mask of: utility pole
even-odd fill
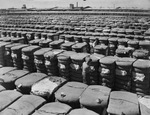
[[[76,2],[76,7],[78,7],[78,2]]]
[[[114,5],[114,10],[115,8],[115,3]]]

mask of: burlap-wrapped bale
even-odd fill
[[[133,70],[132,66],[135,61],[135,59],[131,58],[118,58],[120,59],[116,60],[116,68],[115,73],[116,71],[115,75],[116,73],[115,80],[115,88],[116,90],[120,90],[131,91],[131,86],[132,72],[132,68]]]
[[[17,36],[17,31],[12,31],[11,33],[11,37],[16,38]]]
[[[59,39],[65,40],[65,36],[67,36],[65,34],[61,34],[59,37]]]
[[[37,47],[42,40],[40,39],[35,39],[28,42],[30,43],[28,44],[33,45],[37,45]]]
[[[108,53],[108,46],[107,46],[103,44],[101,45],[96,45],[94,48],[94,53],[103,54],[101,55],[106,55],[107,57]]]
[[[72,46],[72,51],[74,51],[78,53],[85,52],[87,52],[87,44],[85,43],[78,43]]]
[[[32,45],[27,47],[26,47],[22,49],[22,53],[23,67],[24,70],[27,70],[31,72],[35,72],[36,71],[35,67],[34,56],[34,52],[35,52],[41,48],[38,46]]]
[[[80,107],[79,98],[83,92],[87,87],[87,85],[82,83],[76,82],[69,82],[67,83],[60,88],[55,92],[55,97],[57,101],[68,104],[69,105],[73,108],[78,108]]]
[[[60,49],[61,48],[61,44],[65,43],[64,42],[64,40],[59,39],[61,40],[56,40],[52,42],[49,43],[49,47],[55,49]]]
[[[116,49],[115,53],[116,51],[116,56],[119,57],[131,57],[132,53],[132,49],[130,48],[120,48]]]
[[[70,69],[70,73],[71,71],[70,76],[72,81],[74,81],[83,82],[82,67],[82,65],[85,59],[89,54],[85,53],[78,53],[71,56],[71,63],[69,67]]]
[[[144,40],[144,36],[140,35],[134,35],[134,40],[143,41]]]
[[[101,44],[105,45],[108,45],[108,37],[100,37],[99,39],[98,37],[99,43],[99,44],[103,45]]]
[[[140,95],[144,95],[149,94],[150,90],[149,92],[150,82],[150,77],[149,79],[150,73],[150,61],[148,60],[139,59],[137,60],[133,63],[132,80],[132,92],[136,93]]]
[[[117,42],[118,38],[109,38],[108,40],[109,44],[108,47],[109,45],[109,49],[108,53],[109,55],[114,56],[115,54],[115,52],[117,48]]]
[[[91,34],[93,35],[92,36],[96,37],[100,37],[101,34],[99,32],[95,32]]]
[[[41,39],[41,33],[40,32],[36,32],[34,35],[34,39]]]
[[[74,39],[76,43],[81,43],[82,41],[82,36],[74,36]]]
[[[0,45],[0,66],[2,67],[6,65],[5,62],[5,46],[11,43],[9,42],[1,42]]]
[[[49,39],[53,41],[56,40],[58,40],[58,36],[54,33],[48,33],[47,35],[47,39]]]
[[[0,92],[6,90],[1,84],[0,86]]]
[[[127,47],[127,45],[128,39],[124,38],[122,39],[118,39],[118,48],[121,49]]]
[[[15,83],[17,90],[23,93],[28,94],[30,93],[32,85],[37,82],[41,80],[46,77],[47,77],[47,75],[43,73],[31,73],[29,74],[24,76],[16,80]]]
[[[139,97],[138,100],[139,102],[141,115],[149,115],[150,113],[150,96],[147,95],[143,97]]]
[[[1,33],[1,38],[3,38],[7,36],[7,34],[5,30],[2,30]]]
[[[109,38],[117,38],[117,33],[109,33]]]
[[[148,51],[149,51],[149,55],[150,53],[150,41],[140,41],[139,43],[139,47],[140,49],[144,49]]]
[[[100,62],[99,71],[100,75],[99,80],[99,84],[104,85],[102,86],[106,86],[113,89],[114,88],[115,76],[115,70],[116,66],[115,65],[115,61],[119,58],[111,56],[107,56],[103,58],[101,58],[99,62]]]
[[[8,36],[0,38],[0,41],[7,42],[11,42],[12,37],[11,37],[7,35]]]
[[[28,71],[20,70],[15,70],[8,72],[4,74],[0,75],[0,84],[4,87],[6,88],[4,89],[11,90],[12,90],[16,88],[14,83],[17,79],[22,77],[28,74],[29,72]]]
[[[97,44],[98,42],[98,38],[91,35],[90,37],[89,35],[90,39],[89,37],[90,41],[90,53],[94,53],[94,48]]]
[[[132,50],[132,52],[136,50],[137,49],[138,49],[139,42],[135,40],[130,40],[126,43],[128,44],[128,48],[131,48]]]
[[[18,69],[23,69],[23,63],[22,54],[21,50],[26,47],[29,45],[27,45],[21,44],[23,45],[18,45],[11,48],[12,54],[11,52],[11,56],[13,60],[14,67],[16,67]]]
[[[126,38],[129,40],[134,40],[134,35],[125,35],[125,39]],[[137,40],[136,39],[136,41],[137,41]]]
[[[58,88],[59,88],[66,83],[66,79],[65,79],[61,77],[54,76],[50,76],[50,77],[45,78],[39,81],[34,84],[33,85],[31,88],[31,93],[38,96],[44,97],[45,99],[52,100],[54,99],[53,94],[54,92],[58,90]]]
[[[70,67],[71,60],[71,56],[78,53],[74,52],[75,51],[65,51],[63,52],[57,56],[59,57],[60,55],[60,58],[58,58],[58,64],[59,72],[59,76],[63,77],[68,80],[70,79],[70,68],[67,67]],[[66,67],[66,71],[65,69]],[[68,60],[65,60],[66,59]]]
[[[117,33],[118,31],[118,34],[125,34],[126,32],[124,28],[119,28],[121,29],[118,29]]]
[[[47,114],[52,115],[52,114],[55,115],[60,114],[67,115],[68,115],[68,114],[71,109],[71,107],[69,105],[58,102],[50,102],[52,103],[48,103],[44,105],[33,113],[32,115],[42,115],[40,114],[45,115],[49,115]]]
[[[71,31],[70,35],[77,35],[78,33],[78,31]],[[67,36],[68,36],[68,35],[67,34]]]
[[[117,37],[117,38],[122,39],[123,38],[124,39],[125,38],[125,34],[119,34],[118,32]]]
[[[47,33],[41,33],[41,39],[46,40],[47,38]]]
[[[42,40],[39,42],[39,46],[42,48],[48,48],[49,47],[49,43],[53,41],[49,39],[46,40]]]
[[[100,27],[99,27],[95,29],[95,32],[97,32],[101,33],[103,29]]]
[[[144,40],[146,41],[150,41],[150,36],[144,36]]]
[[[28,44],[29,42],[30,41],[34,39],[34,33],[32,32],[27,32],[26,36],[27,38]]]
[[[3,67],[1,68],[0,69],[0,75],[2,75],[6,73],[17,69],[14,67]]]
[[[11,56],[11,51],[12,53],[11,48],[15,46],[16,46],[21,44],[15,43],[13,44],[9,44],[5,46],[5,63],[6,65],[4,66],[9,66],[13,67],[13,60]]]
[[[57,55],[63,52],[62,50],[57,51],[55,50],[56,51],[52,50],[54,51],[49,51],[44,54],[45,62],[45,66],[47,70],[47,74],[50,75],[54,75],[52,76],[59,75],[58,68],[57,64],[58,65]]]
[[[136,59],[149,59],[149,51],[142,49],[138,49],[136,50],[132,53],[132,57]]]
[[[83,109],[79,108],[81,109],[74,109],[68,114],[71,115],[85,115],[83,114],[88,115],[99,115],[99,114],[92,111],[84,108]]]
[[[24,95],[12,104],[6,108],[6,109],[1,112],[2,115],[13,115],[11,114],[16,115],[28,115],[33,113],[36,109],[40,107],[46,102],[45,99],[42,98],[42,97],[31,95]]]
[[[0,104],[1,102],[0,107],[0,111],[4,110],[6,108],[18,99],[23,95],[19,92],[12,90],[6,90],[1,92],[0,93]]]
[[[26,45],[27,44],[29,43],[27,37],[27,32],[23,31],[22,33],[21,31],[21,37]]]
[[[90,57],[91,61],[89,65],[89,69],[88,73],[87,73],[89,77],[89,81],[86,81],[88,85],[95,85],[99,84],[99,70],[98,72],[99,68],[100,63],[99,65],[99,60],[105,56],[103,55],[97,54],[94,54],[90,55]],[[84,81],[83,82],[84,84]]]
[[[61,54],[60,54],[57,56],[58,62],[59,76],[60,76],[68,80],[70,79],[70,66],[71,60],[69,55]]]
[[[87,44],[87,53],[90,53],[90,37],[86,36],[82,36],[82,41]]]
[[[111,31],[111,33],[118,33],[118,29],[120,28],[112,28]]]
[[[16,31],[16,35],[17,33],[16,37],[11,38],[11,42],[14,43],[25,43],[25,41],[24,37],[21,37],[21,34],[24,33],[26,33],[21,31]]]
[[[107,87],[103,86],[95,85],[91,85],[87,87],[87,88],[82,94],[80,98],[80,102],[81,106],[96,112],[100,114],[102,114],[102,113],[105,107],[106,108],[107,108],[108,102],[109,97],[111,89]]]
[[[86,28],[80,28],[84,30],[82,31],[81,29],[81,32],[78,32],[77,35],[81,36],[85,36],[85,32],[84,29]]]
[[[16,31],[16,35],[18,36],[15,37],[20,38],[21,38],[21,35],[22,31]]]
[[[47,74],[46,66],[45,65],[45,61],[44,54],[47,53],[47,52],[53,50],[50,48],[42,48],[34,52],[34,61],[37,72],[46,73]]]
[[[140,114],[139,111],[138,99],[136,94],[128,92],[122,91],[114,91],[110,93],[109,103],[108,106],[107,111],[109,115],[138,115]]]
[[[74,42],[68,42],[64,43],[61,45],[61,49],[64,50],[68,51],[72,51],[72,46],[76,43]]]

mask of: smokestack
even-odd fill
[[[78,7],[78,2],[76,2],[76,7]]]

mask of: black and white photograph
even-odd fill
[[[150,0],[0,0],[0,115],[150,115]]]

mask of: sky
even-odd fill
[[[51,8],[56,6],[59,7],[69,7],[69,4],[74,3],[72,4],[76,4],[77,1],[79,5],[80,6],[90,6],[94,8],[112,8],[117,7],[132,8],[134,7],[142,9],[150,9],[150,0],[85,0],[87,1],[79,0],[0,0],[0,9],[5,8],[21,8],[23,4],[26,4],[27,8]]]

